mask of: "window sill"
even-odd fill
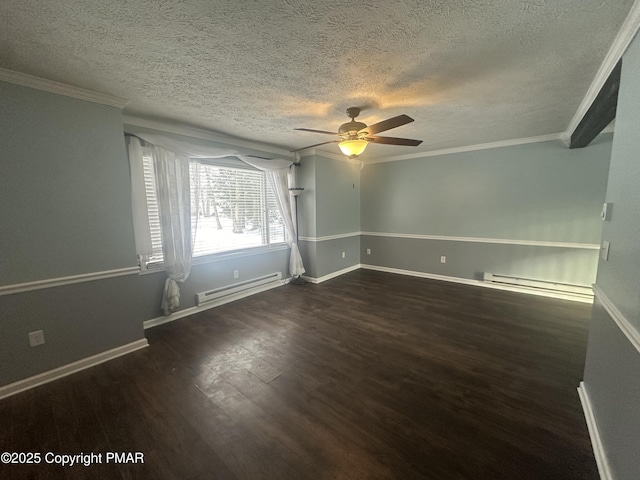
[[[256,255],[260,255],[275,252],[286,250],[290,248],[288,244],[284,242],[267,246],[254,247],[243,249],[204,255],[193,258],[192,262],[192,266],[212,263]],[[163,263],[157,262],[159,263],[150,263],[140,271],[140,275],[151,274],[166,271],[165,267]]]

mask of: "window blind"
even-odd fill
[[[193,200],[198,209],[198,223],[195,236],[193,257],[284,242],[286,239],[283,219],[277,205],[273,191],[268,183],[264,172],[246,168],[234,168],[227,166],[231,163],[214,164],[206,161],[200,163],[199,168],[191,168],[192,184],[199,184],[199,189],[192,190],[192,195],[198,194],[199,198]],[[153,251],[150,263],[162,262],[162,243],[153,162],[151,155],[144,155],[144,174]]]

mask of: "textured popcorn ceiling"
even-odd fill
[[[567,128],[631,6],[633,0],[389,0],[347,1],[329,0],[213,1],[201,0],[1,0],[0,5],[0,66],[131,100],[124,113],[185,123],[225,134],[295,148],[331,139],[327,136],[293,131],[296,126],[335,131],[347,118],[344,112],[348,106],[366,106],[358,120],[369,124],[404,113],[416,119],[414,123],[386,132],[390,136],[424,139],[420,148],[370,144],[363,158],[382,157],[561,132]],[[338,153],[337,145],[329,145],[327,151]]]

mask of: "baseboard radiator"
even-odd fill
[[[196,294],[196,302],[198,306],[206,304],[217,303],[222,304],[245,297],[249,295],[270,289],[283,284],[282,276],[282,272],[275,272],[270,274],[230,285]]]
[[[485,272],[483,278],[484,282],[500,285],[516,287],[526,289],[555,293],[584,298],[593,298],[593,289],[589,286],[585,286],[565,283],[531,279],[513,276],[501,275]]]

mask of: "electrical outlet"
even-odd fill
[[[45,342],[43,330],[39,330],[37,331],[29,332],[28,337],[29,335],[29,342],[31,347],[35,347],[44,344]]]
[[[346,258],[346,252],[342,252],[342,255],[341,255],[343,259]]]
[[[371,253],[371,249],[367,248],[366,251],[367,255],[370,255]]]
[[[446,264],[446,256],[441,256],[440,259],[440,263],[444,264],[445,262]]]
[[[238,270],[234,270],[233,275],[234,279],[238,279],[239,277],[239,272]]]

